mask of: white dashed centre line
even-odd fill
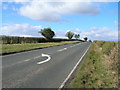
[[[63,51],[67,49],[68,48],[64,48],[59,50],[57,51]]]

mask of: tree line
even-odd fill
[[[82,41],[87,41],[88,38],[86,37],[85,36],[84,40],[80,40],[79,37],[80,39],[80,34],[74,34],[74,33],[70,31],[66,32],[65,36],[69,38],[68,39],[56,38],[52,38],[55,36],[55,32],[50,28],[43,28],[45,29],[41,29],[38,33],[39,33],[45,37],[46,38],[34,37],[25,37],[11,36],[0,36],[2,42],[0,43],[5,44],[18,44],[33,43],[39,43],[50,42],[54,42],[69,41],[73,41],[77,40]],[[74,37],[76,39],[71,39]]]
[[[43,28],[45,29],[41,29],[41,31],[37,32],[44,36],[47,40],[51,40],[55,35],[55,32],[50,28]],[[70,41],[73,37],[76,38],[77,41],[80,37],[80,34],[76,34],[73,32],[69,31],[65,34],[66,38],[67,36]],[[86,37],[84,37],[84,41],[87,41],[89,39]]]

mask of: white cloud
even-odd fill
[[[77,29],[74,29],[74,31],[76,34],[81,33],[81,30],[79,28],[75,28]]]
[[[28,17],[35,20],[50,21],[58,21],[62,20],[62,16],[64,15],[77,14],[84,14],[95,15],[99,13],[99,9],[96,7],[98,6],[96,6],[89,2],[89,3],[72,2],[37,2],[34,1],[30,2],[22,6],[19,10],[20,15]]]
[[[120,27],[120,23],[118,21],[114,21],[114,25],[118,27]]]
[[[120,30],[118,30],[118,39],[120,42]]]
[[[113,30],[107,27],[100,27],[102,28],[92,27],[94,28],[90,28],[90,30],[84,31],[83,30],[81,34],[82,38],[87,36],[89,39],[96,40],[118,40],[118,30]]]
[[[80,34],[80,39],[84,40],[83,39],[84,37],[88,37],[88,39],[95,40],[104,40],[108,41],[106,40],[111,41],[117,41],[118,39],[118,30],[113,30],[107,27],[99,27],[101,28],[95,27],[91,27],[89,30],[83,31],[77,28],[78,29],[70,30],[62,31],[60,30],[56,31],[56,32],[57,37],[64,37],[65,39],[65,35],[67,31],[71,31],[77,34]],[[119,39],[120,41],[120,36]]]
[[[2,31],[1,35],[5,35],[14,36],[39,36],[41,35],[37,32],[41,29],[41,26],[32,26],[28,24],[11,24],[9,25],[8,25],[1,27],[1,31],[2,29],[1,33]]]
[[[70,31],[69,30],[65,31],[61,30],[56,30],[55,32],[56,36],[54,37],[59,38],[68,38],[65,36],[66,32]]]
[[[1,2],[7,2],[5,1],[10,2],[15,2],[19,3],[24,2],[33,1],[37,2],[35,1],[46,2],[66,2],[64,1],[69,2],[119,2],[119,0],[4,0]]]
[[[12,6],[12,10],[15,11],[19,11],[17,10],[19,9],[14,6]]]
[[[56,38],[68,38],[66,37],[65,36],[66,32],[69,31],[76,32],[74,33],[80,34],[80,39],[84,39],[82,38],[87,37],[92,40],[118,40],[118,30],[114,30],[107,27],[99,27],[101,28],[95,27],[91,27],[89,30],[83,31],[78,28],[73,30],[65,30],[67,31],[63,30],[54,30],[56,35]],[[40,31],[41,27],[42,26],[32,26],[28,24],[12,24],[8,25],[8,24],[2,27],[0,27],[2,31],[0,32],[2,32],[1,35],[17,36],[32,37],[41,37],[41,35],[37,32]],[[120,35],[120,30],[119,33]],[[119,39],[120,41],[120,36]]]
[[[22,3],[29,2],[33,0],[2,0],[2,2],[11,2]]]
[[[34,37],[31,35],[20,35],[20,37]]]
[[[14,2],[19,3],[26,2],[30,2],[32,0],[13,0]]]

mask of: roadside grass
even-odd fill
[[[0,49],[0,54],[6,54],[18,52],[23,51],[35,49],[44,48],[54,46],[67,44],[72,43],[77,43],[81,41],[66,41],[64,42],[56,42],[42,43],[33,43],[19,44],[4,44],[2,45],[2,49]]]
[[[82,63],[78,68],[72,80],[67,87],[68,88],[118,88],[118,44],[117,42],[101,41],[94,41],[91,46]]]

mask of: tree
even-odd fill
[[[86,37],[85,36],[84,41],[87,41],[88,38]]]
[[[72,39],[72,38],[74,35],[74,33],[70,31],[68,31],[65,36],[69,38],[67,39]]]
[[[47,40],[51,40],[55,35],[54,31],[51,30],[51,28],[43,28],[45,29],[41,29],[41,31],[37,32],[42,34],[40,35],[43,35]]]
[[[80,36],[80,34],[75,34],[74,36],[77,40]]]
[[[92,42],[92,40],[89,40],[89,42]]]

